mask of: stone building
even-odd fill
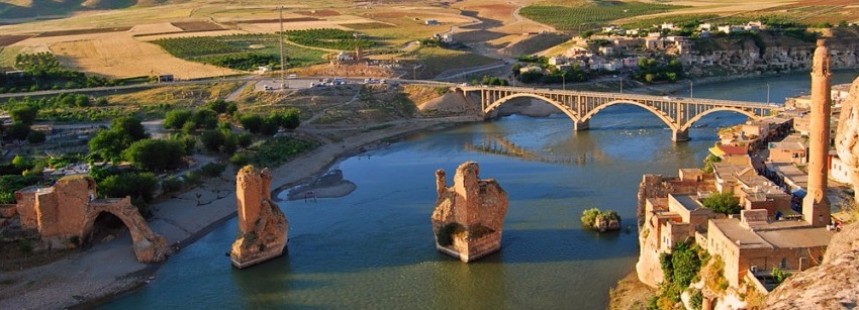
[[[233,244],[230,254],[233,265],[238,268],[245,268],[282,255],[287,243],[288,222],[285,216],[276,203],[271,199],[270,190],[272,176],[267,169],[257,170],[252,166],[246,166],[238,171],[236,179],[236,187],[238,222],[239,232],[236,240]]]
[[[790,271],[800,271],[819,264],[833,233],[823,227],[810,227],[803,221],[771,221],[767,210],[742,210],[739,218],[714,219],[709,221],[706,248],[711,255],[717,255],[724,261],[724,275],[731,287],[739,287],[749,271],[768,271],[776,267]]]
[[[152,231],[131,201],[129,197],[121,198],[96,199],[96,182],[91,177],[83,175],[63,177],[50,187],[28,187],[16,192],[17,212],[23,229],[36,230],[48,249],[60,249],[78,246],[88,242],[96,219],[103,211],[117,216],[129,229],[133,243],[133,249],[138,261],[149,263],[163,261],[166,257],[167,252],[166,239]]]
[[[440,169],[436,172],[437,202],[431,217],[436,243],[436,248],[443,253],[456,257],[465,262],[470,262],[484,256],[500,250],[503,224],[508,208],[508,201],[506,193],[494,179],[479,180],[479,168],[476,162],[465,162],[458,167],[451,187],[447,186],[444,171]]]

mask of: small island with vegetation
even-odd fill
[[[594,230],[601,232],[612,231],[618,231],[621,227],[621,219],[619,215],[616,211],[610,210],[601,211],[597,208],[592,208],[583,211],[581,218],[581,221],[584,228]]]

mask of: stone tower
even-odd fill
[[[436,248],[443,253],[459,258],[462,262],[470,262],[499,250],[501,246],[501,239],[504,219],[508,208],[507,194],[495,180],[489,179],[484,180],[479,178],[479,168],[476,162],[465,162],[458,167],[453,179],[454,185],[447,187],[444,170],[439,169],[436,173],[436,187],[438,198],[431,219],[436,239]]]
[[[828,174],[828,162],[831,109],[830,98],[831,94],[830,79],[830,68],[829,53],[825,40],[821,39],[817,41],[817,47],[814,54],[812,71],[811,90],[809,144],[808,185],[807,194],[803,201],[802,211],[804,220],[813,226],[819,227],[828,225],[830,221],[830,210],[826,198],[826,194]]]
[[[284,249],[287,243],[287,237],[288,223],[285,216],[276,203],[270,197],[270,187],[272,176],[267,169],[257,170],[252,166],[246,166],[238,171],[236,179],[236,189],[239,233],[230,253],[231,259],[234,266],[241,269],[282,255]]]

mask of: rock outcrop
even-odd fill
[[[821,265],[791,276],[766,297],[767,309],[853,309],[859,306],[859,223],[854,223],[845,227],[842,231],[834,236],[828,248]]]
[[[480,180],[478,163],[473,162],[465,162],[458,167],[454,177],[453,186],[447,187],[444,170],[439,169],[436,173],[436,181],[438,197],[434,211],[431,216],[437,249],[442,252],[458,258],[464,262],[469,262],[499,250],[501,246],[502,228],[508,207],[508,201],[506,193],[494,179]]]
[[[859,201],[859,77],[852,84],[847,100],[842,102],[842,107],[835,140],[835,148],[841,161],[849,168],[856,201]]]
[[[133,250],[138,261],[146,263],[160,262],[165,259],[168,250],[165,239],[151,230],[129,197],[122,198],[96,199],[96,182],[89,176],[80,175],[61,178],[53,187],[29,187],[16,192],[17,210],[23,228],[37,231],[43,242],[42,248],[49,249],[71,248],[87,242],[92,232],[96,218],[103,212],[115,215],[128,227],[133,241]]]
[[[270,186],[272,177],[268,169],[257,170],[252,166],[246,166],[237,173],[236,188],[239,230],[237,240],[233,243],[230,255],[234,266],[241,269],[282,255],[287,242],[288,223],[284,214],[270,196]]]

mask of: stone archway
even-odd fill
[[[167,253],[166,239],[152,231],[147,224],[136,208],[131,202],[129,197],[114,199],[97,199],[89,202],[86,212],[84,225],[81,228],[80,237],[87,236],[92,232],[95,220],[101,213],[109,213],[119,218],[129,230],[132,239],[134,252],[138,261],[147,263],[163,261]]]

